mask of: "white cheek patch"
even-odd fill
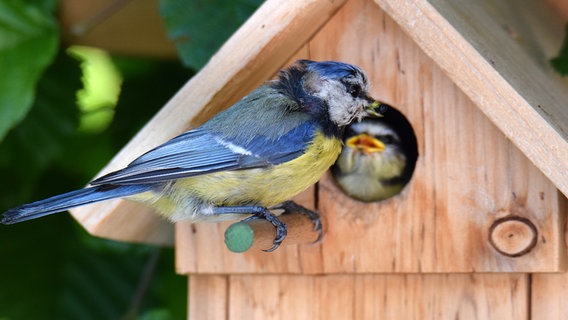
[[[338,125],[343,126],[348,124],[352,121],[354,117],[358,117],[362,116],[361,110],[365,102],[361,99],[354,99],[350,94],[346,92],[344,87],[341,83],[334,81],[326,81],[319,91],[313,94],[316,96],[327,102],[329,108],[328,112],[331,120]]]
[[[330,119],[335,123],[339,125],[346,125],[351,122],[353,117],[357,114],[358,107],[356,103],[350,95],[342,94],[328,101]]]
[[[319,83],[317,90],[313,94],[326,102],[329,108],[328,111],[330,119],[338,126],[344,126],[349,124],[355,119],[360,120],[364,115],[364,109],[368,102],[364,99],[359,97],[355,98],[348,92],[346,86],[341,81],[346,81],[352,84],[361,86],[363,92],[367,92],[368,88],[368,85],[362,72],[355,77],[341,80],[331,79],[325,79]]]

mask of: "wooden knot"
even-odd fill
[[[529,219],[517,216],[510,216],[494,221],[489,230],[489,240],[492,246],[501,254],[512,257],[519,257],[531,251],[537,245],[537,230],[534,224]]]

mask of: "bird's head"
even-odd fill
[[[302,111],[312,114],[321,119],[327,119],[335,128],[342,128],[365,116],[380,116],[384,110],[384,106],[371,97],[368,92],[369,88],[366,74],[357,66],[335,61],[329,61],[319,62],[307,60],[299,60],[291,67],[281,72],[278,80],[274,82],[272,86],[289,97],[294,98],[298,103]]]
[[[359,67],[341,62],[331,61],[318,62],[302,60],[299,63],[304,65],[305,73],[302,79],[302,84],[303,88],[307,93],[324,101],[327,108],[329,118],[336,126],[343,127],[356,120],[360,120],[364,115],[381,115],[377,111],[378,103],[368,94],[369,86],[366,74]]]

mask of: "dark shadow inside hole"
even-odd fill
[[[409,182],[415,169],[418,152],[417,140],[413,128],[405,116],[396,108],[387,105],[388,109],[384,113],[384,117],[379,118],[371,117],[363,118],[361,122],[352,123],[345,131],[343,151],[331,169],[336,184],[348,195],[360,201],[369,202],[381,201],[392,197],[400,193]]]

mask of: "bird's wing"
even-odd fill
[[[272,139],[261,136],[242,142],[238,142],[230,138],[223,138],[218,135],[198,128],[187,132],[142,155],[123,169],[111,173],[92,181],[90,185],[115,184],[120,185],[161,182],[221,171],[225,171],[265,167],[282,163],[295,158],[304,153],[311,140],[314,126],[306,123],[292,129],[277,139]]]

